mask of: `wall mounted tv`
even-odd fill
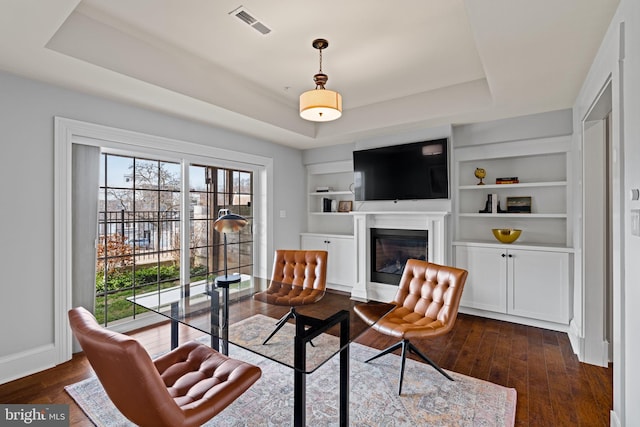
[[[354,183],[355,201],[445,199],[449,197],[448,172],[448,138],[355,151],[353,152],[354,172]]]

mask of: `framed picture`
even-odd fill
[[[531,213],[531,197],[527,196],[528,197],[507,197],[507,213]]]
[[[352,209],[352,201],[339,201],[338,210],[338,212],[350,212]]]

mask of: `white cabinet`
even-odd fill
[[[468,245],[458,244],[455,248],[455,265],[467,269],[469,273],[461,301],[461,306],[476,309],[568,325],[570,312],[569,307],[570,275],[570,251],[553,248],[541,249],[515,248],[502,245]]]
[[[468,274],[461,300],[462,306],[497,312],[506,313],[507,287],[507,273],[505,260],[500,257],[500,252],[494,248],[455,246],[455,266],[468,270]]]
[[[307,250],[325,250],[328,252],[327,269],[327,283],[329,288],[350,292],[354,284],[356,267],[354,237],[349,235],[315,234],[317,233],[305,233],[301,235],[301,248]]]

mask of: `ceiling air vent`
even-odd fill
[[[243,6],[239,6],[239,7],[230,12],[229,15],[234,16],[257,31],[264,35],[265,35],[271,32],[271,29],[265,24],[257,18]]]

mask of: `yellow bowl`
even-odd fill
[[[518,239],[522,231],[519,229],[503,228],[501,229],[492,229],[493,234],[497,240],[503,243],[512,243]]]

